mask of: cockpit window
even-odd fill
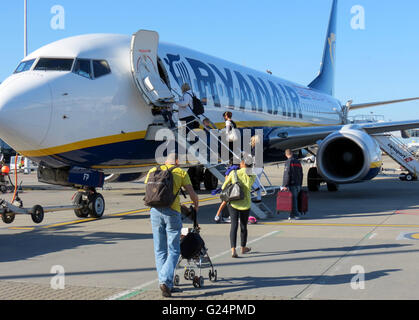
[[[47,58],[40,58],[37,64],[34,69],[35,70],[52,71],[71,71],[74,59],[67,59]]]
[[[98,78],[105,75],[110,73],[111,71],[108,63],[104,60],[93,60],[93,64],[94,76],[96,78]]]
[[[36,59],[30,59],[32,60],[23,61],[19,64],[14,73],[19,73],[24,72],[30,70],[30,69],[33,64],[35,60]]]
[[[73,72],[79,75],[87,78],[92,79],[91,66],[91,61],[87,59],[77,59],[75,64]]]

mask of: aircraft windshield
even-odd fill
[[[34,70],[55,71],[71,71],[74,59],[54,58],[40,58],[38,62],[34,69]]]
[[[14,73],[19,73],[24,72],[30,70],[30,69],[33,64],[35,60],[36,59],[30,59],[32,60],[23,61],[19,64]]]

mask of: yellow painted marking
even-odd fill
[[[122,216],[129,215],[133,214],[138,213],[146,212],[150,210],[149,208],[145,208],[145,209],[136,210],[125,212],[113,214],[109,215],[112,216]]]
[[[51,225],[44,226],[41,228],[50,228],[63,226],[68,225],[76,224],[90,221],[97,220],[97,218],[88,218],[86,219],[76,220],[60,223],[53,224]]]
[[[415,233],[415,234],[410,235],[410,239],[411,238],[419,240],[419,233]]]
[[[39,227],[40,228],[46,229],[51,228],[71,225],[86,222],[97,220],[100,220],[100,218],[85,218],[87,219],[82,219],[53,224]],[[110,217],[117,217],[129,215],[138,213],[142,213],[149,212],[151,208],[145,208],[143,209],[133,210],[125,212],[118,213],[107,215]],[[33,230],[36,228],[34,227],[10,227],[6,229],[13,230]],[[200,199],[199,202],[205,202],[213,200],[217,200],[220,198],[218,197],[210,197],[208,198]],[[194,202],[190,201],[189,202],[185,202],[182,204],[191,204]]]
[[[258,222],[258,224],[265,225],[269,225],[290,226],[315,226],[336,227],[391,227],[398,228],[396,227],[405,228],[419,228],[419,225],[413,225],[391,224],[362,224],[340,223],[310,223],[290,222]],[[418,240],[419,238],[419,233],[418,235]]]

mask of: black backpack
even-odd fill
[[[193,94],[188,93],[190,96],[191,94],[193,105],[192,110],[195,115],[198,116],[204,114],[205,110],[203,105],[200,99],[199,99]]]
[[[165,208],[170,207],[178,195],[179,191],[174,195],[173,192],[174,180],[172,170],[176,168],[175,166],[167,170],[163,170],[159,165],[156,170],[149,173],[145,191],[144,204],[147,206],[157,208]]]

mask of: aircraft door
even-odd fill
[[[141,94],[148,103],[158,106],[164,106],[174,101],[174,96],[166,84],[161,78],[158,69],[157,52],[158,48],[159,36],[156,31],[140,30],[132,36],[131,43],[131,70],[136,84]]]

